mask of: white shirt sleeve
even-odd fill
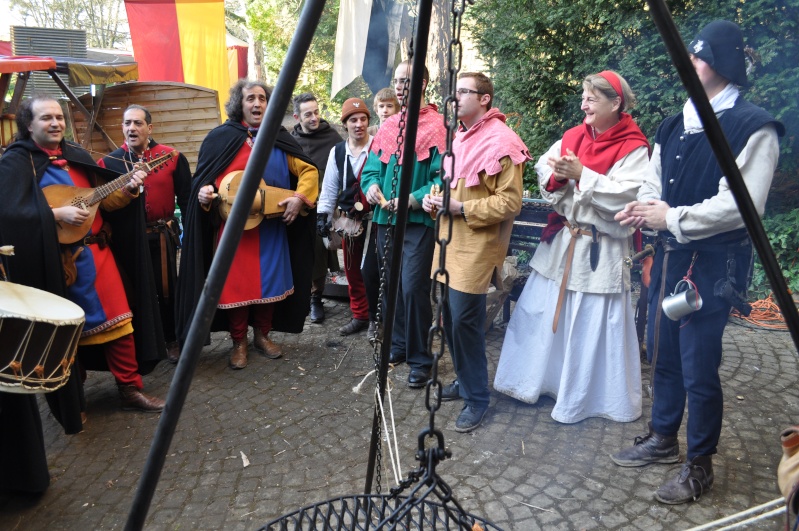
[[[330,151],[327,163],[317,208],[317,213],[321,214],[323,213],[332,214],[335,209],[341,185],[341,181],[335,159],[335,147]]]
[[[666,215],[667,228],[680,243],[703,239],[725,232],[744,227],[744,223],[725,176],[719,180],[718,193],[712,197],[696,204],[669,208]],[[752,134],[736,160],[745,184],[759,215],[763,214],[768,193],[779,156],[779,146],[777,133],[773,124],[768,124]]]
[[[641,202],[645,202],[649,200],[660,200],[662,195],[662,191],[660,153],[661,148],[659,144],[655,144],[644,176],[643,182],[637,194],[637,200]]]

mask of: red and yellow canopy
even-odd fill
[[[139,64],[139,81],[177,81],[214,89],[218,91],[222,116],[226,116],[223,108],[231,84],[228,66],[224,9],[224,2],[220,0],[125,0],[135,59]]]

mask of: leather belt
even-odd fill
[[[83,245],[86,246],[93,244],[97,244],[101,249],[106,247],[108,242],[105,232],[100,232],[99,234],[95,235],[88,236],[83,239]]]
[[[592,237],[592,232],[587,230],[581,229],[577,226],[572,226],[567,220],[563,220],[565,227],[569,230],[571,237],[568,248],[565,266],[561,283],[552,327],[553,333],[557,332],[559,317],[562,307],[567,283],[569,276],[577,239],[581,236],[585,236]]]
[[[163,219],[147,224],[146,229],[146,234],[159,234],[161,261],[162,299],[169,299],[169,262],[167,252],[167,232],[174,220],[165,221]]]

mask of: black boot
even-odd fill
[[[689,462],[683,464],[679,474],[661,486],[655,494],[655,498],[662,503],[671,504],[680,504],[698,500],[702,494],[710,490],[714,481],[714,476],[711,456],[696,456]]]
[[[649,433],[645,435],[636,437],[634,441],[634,445],[610,456],[613,462],[620,466],[627,467],[635,467],[642,466],[654,463],[677,463],[679,460],[679,444],[676,436],[664,436],[653,431],[649,422]]]
[[[311,295],[310,308],[310,319],[311,323],[322,323],[325,318],[325,313],[322,301],[321,295],[314,294]]]

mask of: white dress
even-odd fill
[[[630,292],[629,272],[621,262],[630,251],[630,231],[613,220],[613,215],[635,198],[648,164],[648,149],[640,147],[616,162],[605,176],[584,167],[578,187],[574,181],[554,192],[544,191],[552,171],[546,164],[547,159],[560,153],[560,140],[536,164],[543,197],[573,225],[586,229],[595,224],[601,234],[599,263],[596,272],[589,268],[590,237],[579,236],[575,244],[574,256],[556,332],[553,333],[553,321],[569,243],[572,238],[568,230],[561,230],[551,243],[540,243],[531,262],[533,270],[513,311],[504,341],[494,383],[495,390],[527,403],[536,403],[540,395],[550,396],[557,401],[551,415],[557,422],[574,423],[590,417],[601,417],[621,422],[633,421],[640,418],[642,398],[640,356]]]

